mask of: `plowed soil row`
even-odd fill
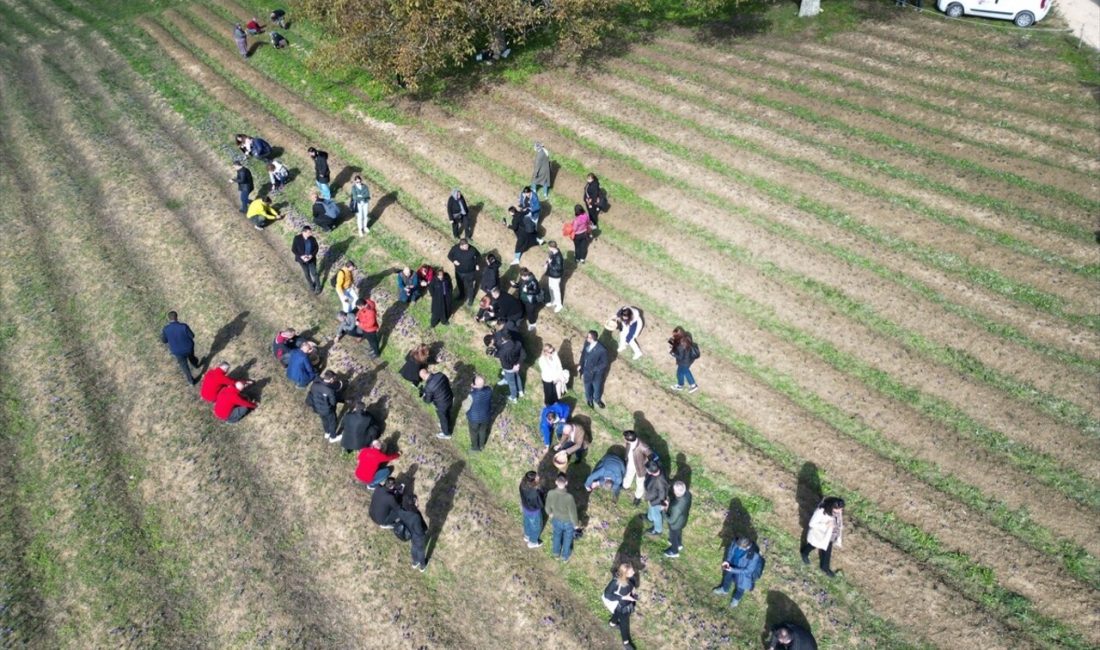
[[[448,169],[455,169],[454,165],[450,163],[450,157],[444,151],[435,151],[431,159],[441,164]],[[247,79],[249,71],[242,66],[234,64],[232,68],[243,68],[240,70],[235,70],[233,71],[243,75]],[[398,134],[396,139],[400,139],[399,135],[401,131],[394,132],[392,129],[389,133],[389,137],[395,137],[395,133]],[[197,42],[201,43],[197,35],[189,34],[188,35],[189,40],[194,38]],[[219,61],[228,68],[231,68],[230,61],[226,60],[227,61]],[[186,27],[178,22],[174,25],[182,31]],[[280,98],[280,105],[288,106],[287,102]],[[620,268],[625,265],[612,263],[613,267]],[[417,138],[417,142],[423,142],[426,138],[421,137]],[[599,312],[606,308],[597,308],[594,313],[601,313]],[[437,195],[446,191],[442,189],[437,192]],[[387,166],[386,169],[392,169],[392,166]],[[249,79],[249,83],[256,83]],[[216,44],[209,44],[212,45],[216,48]],[[507,192],[507,190],[502,190],[502,192]],[[479,236],[479,241],[484,241],[480,238]],[[413,146],[411,142],[408,145]]]
[[[753,94],[762,82],[769,84],[767,99],[781,106],[785,103],[812,111],[816,114],[844,124],[844,128],[877,137],[884,134],[891,140],[900,140],[915,148],[911,152],[925,159],[930,166],[947,166],[953,184],[977,194],[988,194],[1014,204],[1027,206],[1037,214],[1087,227],[1091,206],[1080,206],[1080,201],[1096,201],[1076,194],[1082,190],[1080,184],[1061,187],[1063,172],[1041,163],[1037,164],[974,145],[980,138],[972,137],[966,147],[949,135],[936,135],[907,124],[907,120],[893,119],[861,109],[856,114],[851,106],[862,104],[848,100],[849,90],[837,88],[836,84],[798,74],[795,70],[764,62],[759,62],[738,53],[718,52],[680,41],[661,39],[654,46],[714,67],[718,66],[731,78],[724,85],[733,84],[740,94]],[[870,153],[876,153],[886,144],[870,143]],[[942,118],[932,126],[943,132]],[[872,99],[868,102],[874,108],[882,100]],[[1036,201],[1036,193],[1042,194],[1042,203]],[[1023,179],[1034,186],[1026,187],[1019,179]]]
[[[444,194],[437,189],[433,193],[431,180],[422,178],[413,170],[408,170],[405,164],[378,150],[372,150],[370,159],[399,177],[414,181],[428,180],[427,183],[411,182],[412,192],[428,196],[433,195],[440,196]],[[686,450],[703,455],[705,451],[718,448],[729,449],[728,435],[712,429],[715,425],[706,423],[705,427],[712,432],[709,438],[705,434],[693,435],[690,441],[677,440],[677,444],[683,444]],[[661,412],[659,421],[655,416],[652,421],[654,427],[661,431],[686,430],[689,426],[697,431],[702,427],[694,417],[678,423],[674,421],[680,419],[681,413],[667,413]],[[663,392],[653,388],[647,381],[631,381],[626,390],[632,394],[638,403],[658,403],[664,401]],[[310,114],[313,110],[309,105],[304,105],[295,98],[279,92],[276,95],[281,106],[285,106],[299,117]],[[571,281],[570,295],[598,295],[595,286],[588,287],[583,277],[574,277]],[[609,397],[623,394],[620,382],[632,378],[632,373],[620,373],[618,367],[610,382]],[[751,487],[753,492],[775,497],[777,484],[764,481],[764,485],[756,485],[754,481]],[[327,120],[330,132],[335,134],[335,139],[342,142],[357,142],[362,140],[362,136],[356,137],[351,136],[341,137],[342,128],[331,124],[331,120]],[[606,311],[606,300],[599,306],[597,314]],[[732,457],[722,454],[722,459],[732,463]],[[235,69],[235,73],[244,75],[246,71]],[[746,477],[762,475],[749,472]],[[758,463],[750,457],[744,461]],[[719,439],[725,440],[721,445],[716,444]],[[646,400],[646,397],[654,397],[653,401]],[[477,240],[481,243],[481,231]],[[779,518],[783,521],[794,521],[783,518]],[[876,586],[875,595],[880,593]],[[551,323],[553,319],[543,318]],[[864,584],[861,579],[856,583]],[[540,325],[540,331],[545,326]],[[392,138],[392,134],[385,137]],[[767,485],[767,489],[760,491]],[[782,497],[775,502],[782,501]],[[687,415],[699,415],[691,413]]]
[[[305,574],[324,587],[301,599],[310,620],[335,629],[309,630],[305,637],[355,645],[364,642],[361,626],[344,627],[350,622],[365,620],[390,597],[400,594],[399,601],[421,603],[425,607],[370,631],[372,640],[389,638],[391,643],[438,643],[468,647],[478,646],[461,624],[463,605],[436,597],[426,584],[408,581],[390,567],[404,561],[406,550],[393,543],[371,543],[370,538],[387,534],[365,530],[365,497],[333,499],[341,492],[331,486],[346,485],[349,467],[325,458],[333,450],[314,433],[311,444],[303,445],[299,431],[317,431],[317,422],[300,407],[301,393],[282,385],[265,389],[265,405],[244,430],[255,435],[253,467],[235,480],[254,475],[271,479],[265,498],[282,495],[276,502],[283,521],[264,523],[261,529],[289,530],[296,538],[293,547],[310,569]],[[219,236],[203,233],[185,247],[212,257],[212,248],[240,248],[232,260],[218,260],[242,286],[239,295],[253,296],[250,310],[262,327],[251,336],[253,354],[264,354],[266,336],[279,324],[263,318],[263,305],[282,304],[282,315],[292,322],[309,322],[316,310],[315,301],[294,300],[298,283],[280,244],[278,255],[266,244],[235,241],[230,232],[240,233],[240,222],[227,220],[224,207],[210,210],[206,220],[225,231]],[[534,595],[498,570],[514,564],[514,544],[504,542],[504,535],[478,529],[477,525],[466,528],[488,555],[478,558],[455,557],[447,549],[459,537],[451,530],[444,529],[435,563],[449,578],[476,589],[482,581],[490,581],[495,588],[486,590],[484,606],[494,610],[535,608]],[[416,456],[421,468],[421,489],[435,489],[434,481],[457,462],[447,446],[405,442],[406,454]],[[389,411],[394,420],[427,429],[431,418],[408,402],[407,393],[382,376],[373,387],[369,372],[363,387],[390,398]],[[474,510],[501,519],[504,513],[480,504],[483,489],[464,475],[453,477],[456,510],[470,512],[468,500],[479,504]],[[494,630],[492,638],[509,646],[536,632],[537,617],[533,609],[516,626]],[[576,648],[584,642],[570,634],[572,628],[602,635],[594,621],[574,616],[570,625],[554,631],[555,642]],[[212,193],[218,173],[211,170],[206,185],[198,184],[194,193],[174,196],[184,205],[197,205]],[[154,227],[139,240],[151,250],[144,251],[148,259],[160,259],[171,254]],[[576,606],[561,582],[551,582],[538,589],[557,591],[553,599],[568,611]],[[180,152],[165,146],[164,158],[152,158],[146,168],[168,170]],[[361,612],[336,625],[325,612]],[[258,262],[278,275],[261,277],[247,271]],[[142,140],[132,136],[117,144],[120,151],[133,148]],[[198,259],[187,264],[187,268],[206,268],[212,259]],[[281,280],[265,292],[264,285],[281,275]],[[426,500],[429,519],[433,518],[432,499]],[[170,293],[187,293],[185,285]],[[278,367],[268,368],[275,375]]]

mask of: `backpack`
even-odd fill
[[[574,236],[574,226],[572,221],[569,221],[562,225],[562,236],[572,240]]]
[[[753,572],[752,576],[751,576],[754,582],[760,579],[764,570],[766,562],[766,558],[758,551],[758,555],[760,558],[760,562],[757,569]]]
[[[337,203],[330,199],[322,200],[326,217],[333,220],[339,219],[340,209]]]
[[[397,538],[402,541],[410,541],[412,536],[403,522],[399,518],[393,525],[392,531]]]
[[[700,348],[694,341],[690,350],[690,356],[692,360],[696,360],[700,358],[701,354]]]
[[[528,213],[524,218],[523,225],[525,233],[532,234],[537,233],[538,227],[538,221],[534,217],[534,213]]]
[[[601,212],[605,212],[609,210],[610,206],[607,193],[605,189],[601,188],[598,200],[598,207]]]

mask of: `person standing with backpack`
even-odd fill
[[[727,595],[731,587],[736,584],[729,607],[737,607],[745,593],[753,590],[756,582],[762,574],[764,566],[764,559],[760,554],[758,546],[751,539],[740,537],[733,541],[721,566],[723,571],[723,577],[721,585],[712,592],[718,595]]]
[[[353,183],[350,193],[352,211],[356,212],[358,236],[362,236],[369,233],[369,205],[371,196],[369,188],[363,180],[361,175],[356,174],[353,179]]]
[[[677,369],[677,383],[669,387],[674,390],[683,390],[685,382],[688,386],[688,392],[693,393],[698,390],[698,386],[689,367],[700,357],[700,351],[690,333],[678,326],[673,329],[672,337],[668,341],[670,348],[670,355],[675,358]]]
[[[563,308],[561,284],[564,273],[564,257],[555,240],[548,243],[548,256],[545,266],[548,279],[548,284],[551,300],[551,305],[555,313],[560,312]]]

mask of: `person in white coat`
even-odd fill
[[[634,353],[633,357],[636,361],[643,355],[637,340],[645,326],[640,311],[634,306],[624,306],[617,313],[619,333],[619,344],[618,351],[622,352],[629,346]]]
[[[554,346],[548,344],[544,346],[543,351],[538,360],[538,366],[544,392],[544,404],[548,406],[559,400],[565,394],[569,377],[569,373],[564,368]]]
[[[844,500],[837,497],[825,497],[811,516],[806,535],[806,543],[802,545],[800,551],[802,560],[805,564],[809,564],[809,554],[813,548],[818,549],[820,568],[828,577],[834,577],[835,573],[831,570],[830,563],[833,548],[842,548],[843,518]]]

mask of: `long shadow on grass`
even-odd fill
[[[375,206],[370,212],[368,216],[368,227],[373,226],[380,219],[387,208],[392,205],[398,203],[398,192],[395,190],[383,195],[378,201]]]
[[[719,535],[724,553],[736,538],[744,537],[756,542],[758,538],[757,531],[753,525],[751,516],[739,498],[733,498],[730,503]]]
[[[434,485],[429,496],[426,512],[429,521],[428,534],[429,538],[426,550],[426,559],[430,561],[439,538],[450,512],[454,505],[454,496],[457,490],[458,480],[465,466],[465,461],[459,460],[454,463]]]
[[[784,593],[776,590],[769,590],[766,597],[767,607],[762,638],[766,644],[772,628],[780,623],[793,623],[810,632],[810,626],[806,617],[798,605]]]
[[[208,353],[203,359],[201,364],[204,373],[208,370],[214,358],[219,354],[224,351],[230,342],[241,334],[245,329],[247,318],[251,312],[246,310],[241,312],[231,321],[218,330],[213,339]]]
[[[813,462],[806,462],[800,469],[795,497],[799,508],[799,524],[803,531],[801,541],[805,542],[805,532],[808,527],[811,516],[823,497],[818,467]]]

